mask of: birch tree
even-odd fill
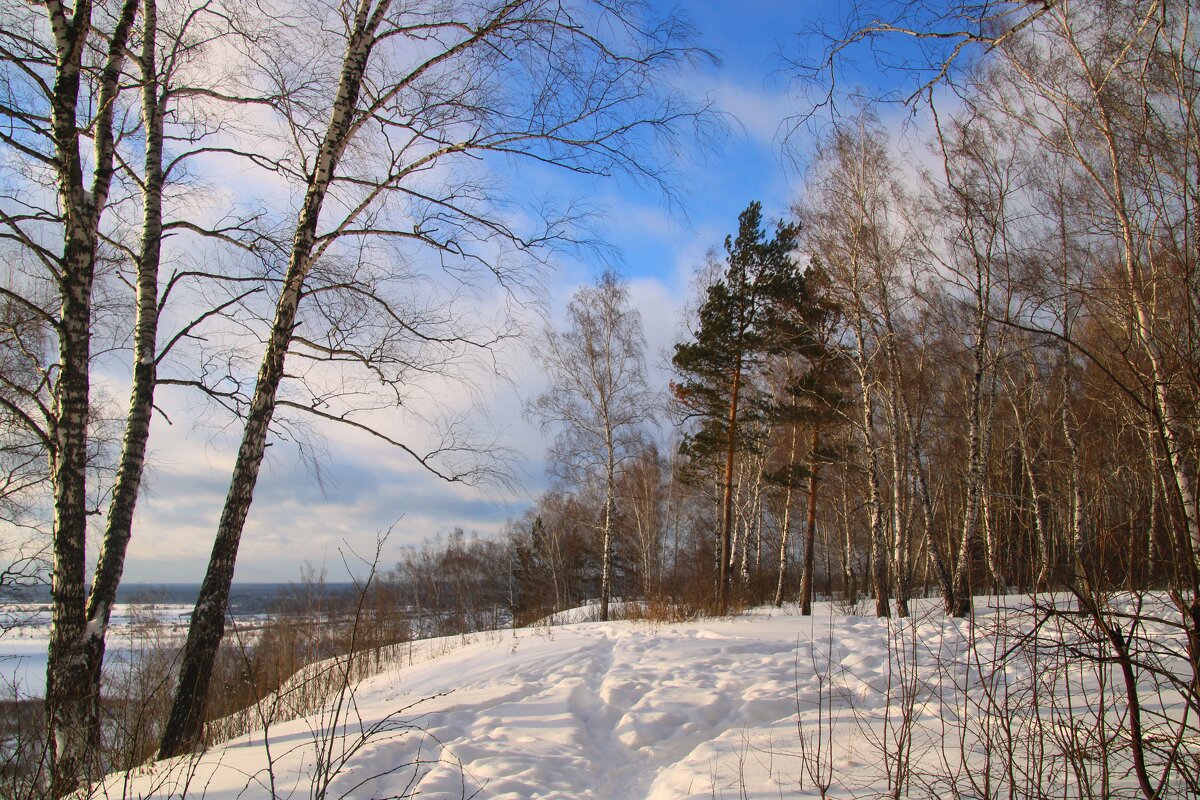
[[[599,527],[601,542],[600,620],[608,621],[612,587],[613,549],[618,510],[618,482],[631,462],[641,454],[641,428],[654,417],[654,397],[646,382],[643,334],[639,312],[630,307],[627,285],[611,271],[604,272],[595,285],[579,290],[568,304],[565,328],[561,330],[547,329],[536,351],[549,379],[549,388],[534,400],[528,409],[546,427],[559,427],[555,448],[558,461],[568,466],[577,479],[597,478],[603,488],[603,509]]]
[[[155,0],[120,5],[116,19],[108,19],[109,7],[78,3],[71,13],[51,3],[45,28],[23,10],[8,18],[0,31],[8,101],[2,109],[13,133],[7,184],[12,192],[0,209],[1,237],[12,245],[21,270],[5,276],[5,301],[28,315],[40,307],[39,326],[57,335],[60,353],[57,361],[23,333],[4,342],[38,378],[8,395],[14,405],[31,411],[18,418],[27,432],[46,444],[54,486],[78,481],[77,491],[96,499],[111,490],[106,523],[100,536],[100,556],[90,590],[84,582],[85,522],[70,523],[60,502],[54,515],[55,540],[79,537],[75,544],[55,546],[53,595],[68,636],[52,645],[48,660],[47,704],[66,709],[48,716],[52,793],[61,794],[99,768],[101,667],[110,612],[121,577],[145,462],[158,368],[177,345],[237,302],[236,298],[209,310],[194,310],[158,344],[159,320],[171,289],[185,279],[177,271],[163,289],[158,278],[164,238],[201,234],[232,241],[235,224],[217,230],[164,211],[166,191],[197,157],[212,151],[208,141],[225,127],[218,115],[195,107],[196,98],[225,101],[215,73],[206,75],[205,48],[232,31],[228,13],[212,4],[169,3],[164,14]],[[102,485],[97,482],[97,441],[91,425],[74,423],[53,398],[66,395],[64,377],[94,369],[90,343],[124,313],[116,294],[124,282],[135,288],[130,400],[113,476]],[[76,113],[76,144],[92,139],[92,162],[63,169],[64,137],[71,113]],[[58,452],[84,449],[93,468],[69,479],[60,475]],[[54,313],[42,288],[48,277],[61,288],[74,281],[73,301]],[[123,350],[124,326],[119,323],[102,349]],[[52,230],[62,231],[66,244],[61,255],[46,243]],[[76,63],[63,54],[73,36],[85,53]],[[74,111],[66,110],[65,82],[76,82]],[[108,55],[97,64],[87,54],[102,46],[85,37],[102,41]],[[91,181],[91,193],[79,195],[77,169]],[[122,82],[137,86],[138,102],[121,90]],[[74,367],[63,368],[65,348],[75,353]],[[53,182],[60,202],[52,204],[45,190]],[[131,207],[140,210],[140,228],[129,219]],[[99,514],[98,502],[89,500],[87,514]],[[64,193],[79,200],[74,206],[63,205]],[[44,170],[47,156],[57,166]],[[85,375],[70,380],[90,384]],[[193,272],[188,279],[211,277]]]
[[[967,455],[963,515],[953,576],[954,616],[971,614],[971,579],[988,524],[987,467],[991,445],[999,377],[997,364],[1004,337],[994,332],[995,318],[1004,318],[1004,302],[996,299],[1001,292],[1002,274],[1011,258],[1014,244],[1009,225],[1009,210],[1014,184],[1021,179],[1014,157],[998,147],[998,134],[968,109],[945,129],[939,128],[938,142],[943,158],[944,185],[935,213],[945,223],[932,244],[927,244],[926,253],[948,278],[951,305],[961,306],[962,318],[957,325],[969,356],[965,406]]]
[[[57,296],[57,310],[37,302],[6,281],[3,296],[57,335],[57,359],[37,365],[43,376],[32,388],[8,381],[0,400],[43,445],[48,457],[53,500],[51,635],[46,685],[50,794],[56,797],[73,790],[84,771],[90,737],[87,662],[82,650],[88,634],[84,592],[87,520],[90,390],[94,287],[101,247],[101,221],[112,185],[120,126],[118,95],[127,46],[138,8],[136,0],[99,8],[86,0],[71,7],[48,1],[41,11],[6,3],[2,40],[6,89],[1,108],[7,121],[0,137],[15,160],[57,192],[57,206],[47,214],[35,202],[23,203],[14,194],[3,210],[4,238],[20,247],[52,276]],[[56,230],[62,240],[55,244],[46,230]]]
[[[871,576],[877,616],[888,616],[890,555],[887,548],[883,468],[884,444],[879,423],[880,397],[886,390],[888,333],[886,322],[892,312],[886,287],[897,269],[896,232],[891,228],[892,201],[888,179],[887,155],[873,137],[865,119],[837,128],[821,147],[812,171],[802,213],[809,222],[804,245],[829,276],[831,294],[846,316],[848,358],[857,383],[856,425],[862,446],[865,505],[868,518]]]
[[[1165,457],[1163,466],[1180,510],[1190,553],[1186,567],[1193,590],[1200,574],[1200,543],[1196,455],[1192,444],[1195,421],[1187,411],[1200,390],[1189,365],[1194,364],[1196,293],[1188,285],[1195,244],[1191,228],[1195,212],[1194,169],[1197,135],[1194,9],[1190,3],[1154,1],[1129,4],[1060,2],[1046,17],[1042,36],[1051,49],[1035,48],[1033,41],[1021,42],[1003,50],[1003,93],[1020,92],[1047,111],[1037,119],[1012,118],[1075,179],[1079,218],[1092,224],[1117,251],[1120,293],[1114,298],[1091,292],[1085,299],[1095,313],[1110,314],[1116,301],[1144,365],[1138,378],[1155,437]],[[1075,425],[1069,406],[1063,409],[1063,431],[1074,450]],[[1057,331],[1070,343],[1079,340],[1065,327]],[[1094,264],[1088,272],[1108,271],[1108,264]],[[1193,615],[1200,619],[1200,601],[1193,601]],[[1063,313],[1063,326],[1070,326],[1069,308]]]
[[[122,575],[146,460],[160,364],[170,364],[181,341],[200,335],[206,323],[230,313],[245,299],[261,290],[252,278],[250,288],[240,288],[245,275],[222,276],[213,271],[183,276],[176,269],[166,281],[159,279],[165,249],[178,251],[173,236],[195,243],[200,236],[245,248],[263,235],[245,221],[227,217],[214,226],[189,218],[185,204],[169,204],[167,194],[202,158],[226,150],[214,141],[231,125],[223,120],[224,106],[236,107],[256,100],[237,96],[223,84],[221,71],[212,68],[210,50],[239,35],[230,9],[207,3],[191,4],[141,0],[141,19],[133,34],[138,48],[130,57],[138,88],[142,145],[140,166],[127,162],[122,169],[142,205],[140,235],[136,244],[126,245],[111,237],[112,245],[123,251],[132,266],[135,299],[129,400],[107,515],[86,608],[90,636],[85,645],[89,675],[91,748],[98,748],[101,722],[100,700],[107,627]],[[189,307],[179,323],[168,328],[160,346],[160,322],[172,290],[178,290],[181,278],[211,283],[228,282],[227,297],[211,306]]]

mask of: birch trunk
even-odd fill
[[[731,396],[727,421],[727,438],[723,482],[722,517],[720,540],[717,599],[717,614],[724,614],[728,610],[730,598],[731,576],[733,509],[734,493],[733,489],[739,397],[741,385],[741,363],[735,365],[731,389]]]
[[[1090,93],[1088,110],[1096,115],[1086,121],[1102,139],[1106,164],[1095,164],[1088,153],[1076,148],[1075,159],[1103,194],[1117,224],[1122,252],[1122,277],[1132,313],[1131,328],[1150,366],[1148,380],[1155,425],[1164,448],[1174,492],[1182,508],[1191,555],[1188,561],[1189,585],[1194,595],[1191,612],[1198,625],[1195,636],[1200,638],[1200,518],[1195,467],[1188,455],[1188,424],[1167,390],[1169,377],[1163,353],[1156,338],[1153,301],[1157,293],[1156,275],[1146,275],[1139,235],[1150,238],[1135,225],[1136,213],[1128,198],[1124,165],[1121,159],[1124,149],[1123,140],[1113,120],[1121,120],[1120,112],[1111,112],[1106,74],[1096,70],[1068,24],[1063,23],[1062,33]]]
[[[857,604],[857,577],[854,569],[852,532],[850,514],[849,491],[847,471],[844,467],[842,478],[841,515],[841,557],[845,599],[852,606]]]
[[[603,529],[601,592],[600,602],[601,610],[601,621],[609,621],[609,607],[611,595],[612,549],[612,529],[614,518],[615,494],[615,471],[616,457],[612,431],[608,429],[607,436],[606,488]]]
[[[954,588],[955,604],[953,615],[959,617],[969,616],[972,608],[972,595],[971,576],[979,534],[981,466],[980,420],[981,389],[982,369],[977,363],[977,369],[972,387],[972,398],[968,437],[969,446],[966,497],[963,525],[954,575]]]
[[[763,469],[762,458],[757,466],[756,478],[754,488],[752,519],[754,527],[755,553],[754,566],[756,574],[761,571],[762,544],[763,538],[763,497],[762,493],[763,479]]]
[[[232,477],[204,581],[192,617],[171,712],[161,740],[159,758],[169,758],[194,749],[200,742],[211,675],[217,652],[224,633],[225,615],[238,549],[264,454],[269,427],[276,405],[276,398],[306,278],[312,266],[312,256],[321,209],[339,161],[349,141],[357,101],[377,30],[389,8],[390,0],[381,0],[375,7],[370,0],[359,0],[327,129],[321,141],[313,171],[299,215],[289,261],[265,353],[259,371]]]
[[[909,617],[909,599],[911,594],[912,576],[909,535],[903,507],[903,492],[906,481],[902,458],[903,448],[901,442],[903,434],[900,430],[897,404],[893,386],[890,402],[890,415],[893,425],[891,448],[892,486],[892,523],[894,539],[892,561],[895,572],[894,578],[896,615],[901,618]]]
[[[866,459],[867,505],[870,535],[870,567],[877,617],[889,616],[888,603],[887,568],[885,553],[884,530],[881,506],[879,479],[878,451],[874,428],[874,411],[873,386],[865,353],[865,339],[860,323],[858,333],[859,369],[861,380],[861,419]]]
[[[77,112],[85,52],[92,29],[92,3],[81,0],[70,13],[56,0],[45,3],[56,45],[56,68],[51,108],[51,125],[60,202],[63,215],[63,254],[58,284],[60,304],[58,378],[54,388],[50,469],[54,500],[53,569],[51,583],[51,630],[48,654],[45,701],[51,797],[60,797],[77,789],[97,764],[93,756],[92,728],[88,723],[92,702],[86,649],[92,632],[86,620],[85,593],[87,462],[91,343],[92,297],[100,218],[106,205],[113,172],[113,116],[125,48],[136,13],[136,0],[124,0],[109,41],[100,81],[96,117],[92,122],[93,154],[91,190],[86,189]]]
[[[904,489],[906,481],[903,459],[906,448],[903,443],[905,438],[900,409],[900,393],[898,383],[900,366],[895,347],[895,336],[888,303],[886,286],[880,283],[880,293],[884,303],[884,317],[887,330],[885,345],[890,378],[887,405],[887,416],[891,429],[890,456],[892,475],[892,488],[891,509],[893,540],[892,545],[892,563],[894,571],[895,603],[897,617],[904,618],[909,616],[908,602],[911,592],[912,576],[910,546],[907,526],[904,513]]]
[[[86,610],[90,633],[87,649],[91,707],[89,723],[93,745],[99,747],[101,674],[109,619],[123,571],[144,464],[151,423],[157,370],[156,347],[159,314],[158,285],[162,232],[164,103],[160,90],[156,60],[157,32],[157,0],[143,0],[143,39],[140,66],[142,78],[142,117],[145,136],[142,234],[137,263],[136,309],[132,386],[120,459],[105,531]]]
[[[1011,401],[1022,465],[1025,477],[1030,486],[1030,498],[1033,508],[1036,555],[1038,562],[1037,572],[1033,579],[1033,588],[1035,592],[1047,588],[1051,558],[1049,542],[1050,526],[1046,516],[1046,501],[1042,491],[1029,436],[1028,421],[1017,398],[1013,397]],[[1031,383],[1025,394],[1032,390],[1034,376],[1031,369],[1030,379]]]
[[[733,496],[733,511],[734,517],[732,525],[730,551],[731,549],[730,563],[731,577],[732,581],[732,572],[740,563],[743,550],[743,541],[747,526],[747,520],[743,498],[745,491],[746,468],[744,462],[735,465],[735,480]]]
[[[962,531],[954,577],[955,617],[966,617],[972,613],[972,593],[971,576],[980,540],[985,451],[984,388],[986,377],[986,334],[987,322],[982,268],[977,261],[976,310],[975,342],[972,351],[974,366],[970,387],[968,431],[968,466],[966,480],[966,498]]]
[[[911,453],[913,471],[917,486],[925,534],[925,542],[929,555],[933,562],[947,613],[951,613],[955,607],[953,577],[948,567],[941,540],[934,528],[935,519],[932,498],[925,472],[920,444],[915,430],[913,416],[906,397],[902,392],[900,396],[900,405],[904,423],[904,435]]]

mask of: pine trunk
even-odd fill
[[[817,494],[819,463],[816,455],[819,444],[819,431],[814,428],[811,441],[810,473],[807,490],[806,532],[804,558],[800,592],[801,596],[801,613],[805,616],[811,616],[814,590],[815,570],[815,547]]]

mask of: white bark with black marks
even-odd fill
[[[266,447],[266,441],[306,279],[310,269],[321,211],[337,165],[349,142],[349,134],[356,121],[355,109],[378,27],[386,17],[391,0],[359,0],[351,28],[330,119],[321,142],[295,230],[291,252],[267,346],[261,365],[209,564],[192,617],[171,712],[159,750],[159,758],[168,758],[193,749],[200,742],[211,673],[224,631],[225,615],[239,546]]]
[[[59,268],[58,371],[49,426],[52,433],[50,462],[54,499],[53,571],[51,589],[51,629],[46,682],[46,714],[51,796],[60,797],[76,789],[94,766],[90,717],[91,697],[86,647],[97,631],[88,621],[85,604],[86,512],[92,309],[92,296],[101,217],[107,204],[113,172],[114,148],[113,119],[125,49],[137,10],[136,0],[124,0],[108,38],[97,82],[96,114],[91,121],[93,154],[90,177],[83,168],[81,121],[78,116],[85,52],[93,33],[92,4],[84,0],[69,11],[57,0],[45,3],[57,50],[51,106],[51,128],[63,226],[63,249]]]

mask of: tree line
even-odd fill
[[[918,92],[922,141],[906,156],[874,107],[860,105],[819,127],[796,201],[773,227],[753,202],[724,246],[698,273],[699,294],[683,323],[691,334],[675,345],[669,396],[652,402],[643,391],[593,379],[615,364],[610,350],[588,346],[563,359],[555,342],[610,338],[641,347],[626,288],[609,275],[575,297],[564,331],[548,333],[553,386],[531,409],[562,432],[551,458],[555,484],[530,513],[523,542],[558,602],[611,594],[693,600],[720,612],[737,603],[797,600],[808,614],[815,592],[873,604],[875,614],[907,616],[911,598],[934,594],[954,616],[970,615],[973,595],[994,591],[1164,589],[1171,595],[1194,642],[1200,642],[1200,529],[1197,525],[1197,237],[1197,70],[1191,3],[957,4],[940,17],[921,4],[899,4],[891,21],[874,16],[828,49],[828,59],[805,77],[823,88],[857,43],[914,37],[939,43]],[[672,420],[673,445],[653,444],[655,427],[630,423],[617,460],[602,440],[607,399],[631,404],[640,420]],[[576,305],[625,309],[580,316]]]

